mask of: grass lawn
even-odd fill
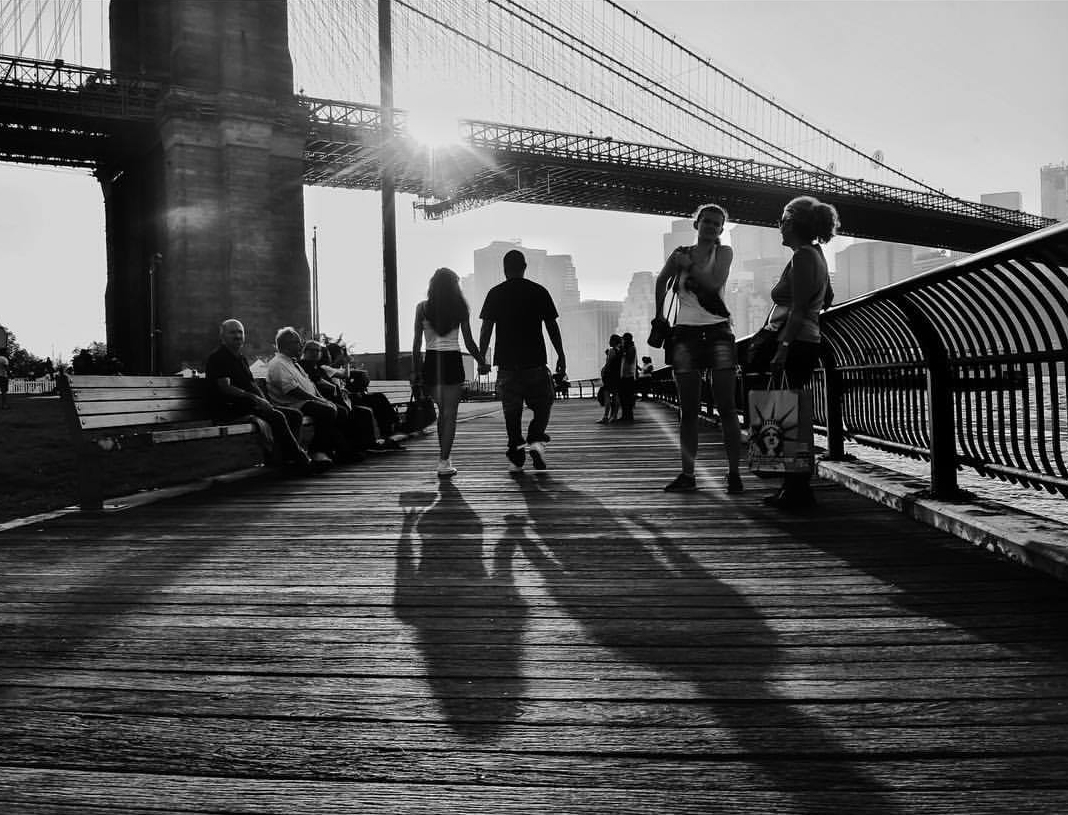
[[[75,449],[57,397],[8,396],[11,409],[0,412],[0,522],[77,504]],[[104,457],[105,464],[101,473],[105,496],[112,497],[183,483],[208,476],[252,466],[262,461],[262,454],[253,436],[241,436],[232,438],[150,446],[142,449],[117,451]]]

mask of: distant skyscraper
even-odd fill
[[[663,235],[664,257],[665,262],[668,257],[677,247],[690,245],[694,242],[696,233],[694,229],[692,220],[676,220],[671,222],[671,231]]]
[[[579,285],[571,255],[550,255],[545,250],[523,246],[519,240],[511,241],[495,241],[486,246],[474,251],[474,273],[463,278],[462,284],[464,293],[476,317],[489,289],[503,281],[503,257],[510,250],[517,249],[523,253],[527,262],[526,277],[544,286],[550,293],[559,311],[577,304],[580,299]]]
[[[739,337],[745,336],[759,329],[763,324],[771,308],[770,291],[778,280],[792,253],[788,248],[783,246],[780,231],[771,228],[745,225],[735,225],[730,229],[729,240],[734,253],[734,258],[725,296],[726,304],[732,315],[735,335]]]
[[[609,336],[616,332],[623,306],[620,301],[586,300],[561,312],[560,325],[567,359],[568,377],[572,380],[597,378],[604,363],[604,350],[607,346]]]
[[[840,303],[913,275],[913,247],[908,245],[875,241],[857,242],[836,254],[836,275],[834,280],[835,302]]]
[[[663,364],[663,349],[650,349],[646,342],[651,322],[655,309],[655,274],[651,272],[637,272],[632,276],[626,297],[623,302],[618,324],[614,332],[621,335],[629,331],[633,336],[639,360],[641,356],[650,355],[658,367]]]
[[[1019,192],[1002,192],[1000,193],[991,193],[981,194],[980,199],[980,203],[1015,211],[1022,211],[1023,207],[1022,202],[1022,194]]]
[[[1068,221],[1068,164],[1062,163],[1058,165],[1049,164],[1040,168],[1041,196],[1041,213],[1044,217],[1056,219],[1060,221]]]

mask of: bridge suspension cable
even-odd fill
[[[60,59],[81,64],[91,63],[99,67],[107,67],[110,61],[107,57],[107,0],[3,0],[0,10],[0,53],[21,58],[44,60]]]
[[[397,105],[417,113],[421,106],[435,106],[457,118],[472,118],[679,147],[704,153],[773,163],[828,175],[897,185],[942,195],[936,188],[886,163],[879,151],[864,151],[801,116],[639,17],[638,13],[617,0],[394,0],[395,96]],[[300,83],[317,95],[356,99],[375,99],[373,41],[377,10],[368,0],[321,0],[313,4],[291,4],[293,39],[303,53],[294,55],[296,73],[316,76]],[[322,63],[337,59],[337,69]]]

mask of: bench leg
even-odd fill
[[[96,444],[92,442],[82,443],[77,457],[78,463],[78,486],[79,505],[82,511],[102,510],[103,506],[103,493],[102,486],[103,466],[104,462],[102,452]]]

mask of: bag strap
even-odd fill
[[[665,318],[669,325],[674,325],[677,319],[678,309],[678,305],[677,285],[679,281],[679,276],[674,274],[666,283],[666,288],[670,293],[670,299],[664,312]],[[673,318],[671,313],[673,307],[676,310]]]

